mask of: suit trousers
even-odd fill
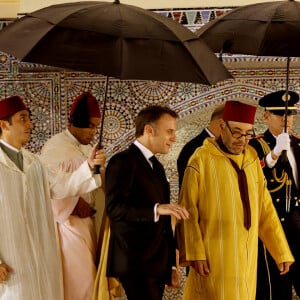
[[[125,277],[119,278],[125,291],[128,300],[162,300],[164,291],[165,284],[164,280],[156,278],[151,278],[145,277],[137,278],[133,277],[129,278]]]

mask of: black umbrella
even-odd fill
[[[252,4],[239,7],[230,11],[208,23],[196,31],[196,35],[202,40],[206,42],[214,52],[220,52],[220,58],[224,52],[231,53],[262,56],[282,56],[287,57],[286,84],[286,93],[288,93],[289,87],[289,70],[290,56],[300,57],[300,44],[298,40],[300,36],[300,2],[292,0],[285,1],[276,1]],[[288,100],[285,104],[285,117],[288,110]],[[286,116],[285,118],[285,132],[287,122]]]
[[[110,76],[120,79],[129,79],[200,83],[209,85],[232,77],[212,51],[187,28],[173,20],[157,13],[134,6],[122,4],[117,0],[113,3],[98,1],[86,1],[49,6],[28,14],[9,25],[0,31],[0,51],[14,56],[22,61],[102,74],[107,76],[106,87]],[[102,137],[106,99],[105,93],[103,115],[100,130],[100,146]]]
[[[286,79],[286,88],[285,99],[289,99],[288,95],[289,87],[289,65],[291,56],[300,57],[300,44],[298,41],[300,34],[300,2],[292,0],[278,1],[260,3],[242,6],[232,10],[218,18],[208,23],[196,31],[196,35],[207,43],[213,51],[220,52],[220,59],[223,53],[236,53],[249,55],[266,56],[283,56],[287,57]],[[285,101],[285,110],[284,131],[287,132],[288,101]],[[283,151],[283,158],[287,160],[286,151]]]
[[[230,47],[230,52],[244,54],[262,56],[275,56],[296,57],[300,56],[300,44],[298,41],[300,30],[300,2],[292,0],[277,1],[252,4],[238,7],[209,22],[196,31],[196,35],[206,42],[214,50],[218,52],[222,49],[225,43]]]
[[[0,51],[13,55],[22,61],[30,62],[101,74],[121,79],[155,80],[164,81],[191,82],[206,84],[214,84],[231,76],[223,65],[218,62],[215,56],[204,43],[199,41],[193,33],[182,25],[171,19],[154,12],[134,6],[121,4],[117,0],[113,3],[98,1],[83,1],[50,6],[28,14],[3,29],[0,33]]]

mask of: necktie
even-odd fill
[[[148,159],[152,162],[153,170],[160,184],[157,187],[157,191],[160,191],[162,188],[163,197],[162,195],[163,203],[168,203],[165,201],[169,201],[170,193],[170,189],[169,184],[166,177],[164,168],[162,165],[155,156],[153,156]]]
[[[153,156],[148,159],[152,162],[152,164],[153,170],[156,171],[159,169],[159,164],[160,164],[157,158],[153,155]]]
[[[155,156],[151,156],[153,157],[150,157],[150,161],[152,162],[153,170],[160,178],[165,179],[166,179],[165,172],[163,167],[156,157]]]
[[[251,225],[251,211],[249,199],[248,188],[247,179],[244,170],[239,168],[235,161],[234,161],[228,157],[233,167],[237,173],[238,177],[238,182],[240,194],[243,206],[244,220],[244,227],[248,230],[250,229]],[[226,153],[230,153],[227,149],[225,145],[223,143],[221,138],[216,139],[218,144],[220,148],[220,149]]]
[[[20,170],[23,170],[23,156],[21,151],[17,152],[16,156],[16,160],[15,162],[17,166]]]
[[[21,151],[15,151],[9,148],[2,143],[0,143],[0,147],[6,154],[16,165],[22,172],[23,170],[23,156]]]
[[[251,225],[251,212],[249,200],[248,187],[246,175],[243,169],[239,169],[238,165],[233,160],[229,158],[230,161],[238,176],[238,181],[239,189],[243,206],[244,218],[244,227],[248,230],[250,229]]]

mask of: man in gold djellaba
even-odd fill
[[[179,204],[187,208],[190,216],[187,220],[181,221],[177,224],[176,231],[181,265],[191,265],[184,292],[183,300],[199,299],[220,300],[254,300],[256,292],[256,282],[258,238],[262,240],[276,262],[281,274],[287,273],[294,260],[268,190],[258,156],[254,148],[248,145],[250,139],[254,137],[253,126],[255,117],[256,107],[237,101],[226,101],[221,123],[221,136],[217,138],[207,138],[202,146],[196,150],[190,159],[186,168],[180,195]]]

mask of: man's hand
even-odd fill
[[[179,288],[180,286],[180,274],[177,268],[173,268],[175,269],[172,269],[172,273],[171,284],[166,286],[169,288]]]
[[[280,275],[283,275],[289,272],[290,266],[291,266],[293,262],[282,262],[284,263],[279,263],[278,266],[279,272],[280,270]]]
[[[189,214],[187,210],[183,207],[177,204],[159,204],[157,207],[157,214],[160,215],[172,215],[178,219],[180,220],[182,219],[184,220],[189,218]]]
[[[290,138],[288,133],[282,133],[278,135],[276,139],[276,144],[273,150],[273,153],[278,157],[280,156],[283,150],[289,150],[290,148]]]
[[[7,279],[10,272],[13,272],[13,269],[11,267],[4,263],[1,263],[0,266],[0,284],[5,282]]]
[[[106,161],[106,158],[105,149],[101,149],[97,150],[97,144],[95,144],[90,154],[88,159],[88,163],[91,169],[93,169],[95,166],[96,165],[104,166]]]
[[[201,260],[197,261],[193,261],[192,260],[191,265],[196,271],[200,276],[204,276],[206,277],[208,276],[210,271],[208,262],[205,260]]]

